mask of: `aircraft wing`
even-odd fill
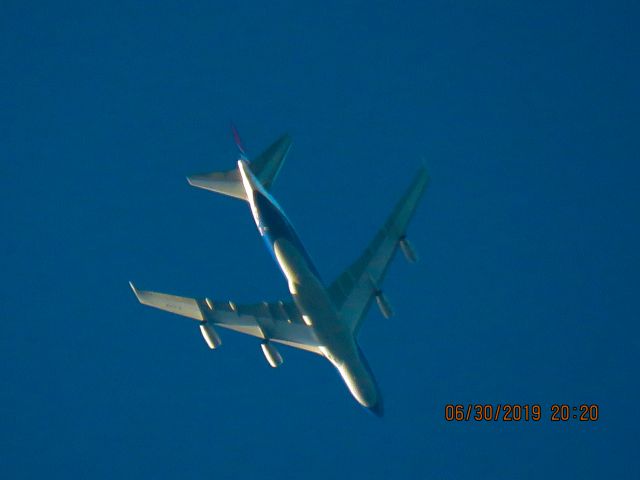
[[[400,243],[405,237],[407,227],[428,182],[428,176],[425,169],[421,168],[410,186],[398,203],[390,216],[360,257],[333,282],[328,289],[329,293],[341,316],[356,334],[365,315],[379,290],[389,265]]]
[[[140,303],[156,308],[187,317],[216,326],[233,330],[259,338],[265,339],[320,354],[320,345],[312,329],[305,325],[297,308],[293,303],[280,301],[270,303],[266,302],[251,304],[236,304],[230,301],[220,302],[215,302],[208,299],[196,299],[149,291],[138,290],[134,285],[130,283],[132,289]]]

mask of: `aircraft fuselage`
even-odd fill
[[[317,271],[291,223],[278,203],[263,187],[244,162],[240,159],[238,166],[254,219],[259,232],[288,282],[289,291],[306,325],[311,328],[322,345],[320,349],[324,356],[336,367],[345,383],[356,400],[375,414],[381,416],[383,412],[382,396],[369,366],[352,333],[340,318]]]

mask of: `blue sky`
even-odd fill
[[[9,478],[44,476],[195,478],[345,478],[446,478],[633,477],[638,475],[638,243],[639,119],[637,6],[632,2],[417,2],[400,5],[377,2],[300,3],[296,2],[98,2],[4,2],[0,8],[0,82],[2,249],[0,348],[0,474]],[[359,339],[385,395],[386,416],[380,421],[357,406],[331,366],[315,356],[283,347],[284,366],[274,371],[264,361],[257,340],[223,331],[223,348],[211,353],[191,321],[139,306],[126,283],[133,279],[141,288],[241,302],[287,297],[286,283],[260,241],[245,203],[188,187],[187,174],[231,168],[237,156],[228,127],[233,118],[249,153],[255,155],[286,130],[295,144],[273,191],[290,216],[325,280],[333,279],[360,252],[382,222],[424,158],[433,178],[409,233],[423,260],[415,266],[396,259],[384,285],[397,314],[391,321],[371,310]],[[541,403],[545,416],[539,423],[445,423],[446,403]],[[596,423],[550,423],[552,403],[599,403],[601,419]]]

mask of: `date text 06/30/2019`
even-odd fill
[[[470,404],[446,404],[444,411],[444,417],[447,422],[464,422],[475,421],[496,422],[500,421],[505,422],[537,422],[544,420],[555,422],[567,422],[571,421],[582,422],[594,422],[599,420],[599,406],[595,404],[552,404],[549,408],[545,408],[538,404]]]

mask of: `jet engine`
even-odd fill
[[[214,349],[221,345],[221,340],[219,336],[213,327],[207,323],[200,323],[200,329],[201,333],[209,348]]]
[[[411,263],[415,263],[418,259],[418,257],[412,245],[407,238],[404,236],[400,238],[399,244],[402,251],[407,261]]]
[[[388,300],[382,291],[378,290],[375,294],[377,304],[383,316],[388,319],[393,315],[393,310]]]
[[[265,340],[261,345],[262,350],[267,361],[271,367],[276,368],[283,363],[283,359],[276,347],[269,342]]]

